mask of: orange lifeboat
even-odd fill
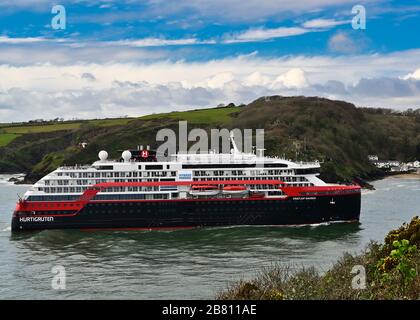
[[[192,185],[190,190],[189,193],[190,195],[197,196],[213,196],[217,195],[220,191],[218,187],[215,185]]]
[[[248,192],[248,191],[247,187],[239,185],[235,185],[231,186],[227,186],[223,187],[222,192],[224,194],[243,194]]]

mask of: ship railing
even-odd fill
[[[294,163],[301,165],[316,165],[316,166],[320,165],[320,162],[317,160],[313,161],[297,161]]]
[[[257,157],[252,154],[219,154],[215,153],[211,154],[190,154],[185,153],[173,155],[172,156],[173,161],[188,163],[221,163],[239,161],[256,161]]]
[[[59,169],[70,170],[85,170],[93,168],[89,165],[76,165],[72,166],[62,165],[64,166],[60,166]]]

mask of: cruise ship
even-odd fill
[[[320,162],[296,162],[281,158],[264,156],[263,152],[244,153],[239,150],[231,136],[231,153],[219,153],[213,152],[193,154],[177,153],[167,161],[157,161],[156,152],[147,147],[123,151],[119,160],[109,160],[107,151],[99,151],[99,160],[88,166],[63,166],[48,174],[33,185],[18,202],[12,217],[12,231],[53,229],[114,230],[146,230],[248,225],[272,226],[313,224],[333,222],[354,222],[359,220],[361,204],[361,187],[356,185],[327,184],[318,177],[320,173]]]

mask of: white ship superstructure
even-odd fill
[[[185,154],[179,153],[172,156],[170,161],[161,162],[153,161],[141,161],[133,158],[130,151],[124,151],[120,160],[108,160],[108,155],[104,150],[99,153],[100,159],[89,166],[63,166],[48,174],[32,186],[24,195],[24,200],[33,201],[57,201],[74,200],[81,196],[88,188],[99,183],[120,182],[149,182],[172,181],[216,181],[279,180],[290,186],[304,187],[309,186],[326,186],[324,182],[318,178],[320,167],[320,162],[295,162],[280,158],[264,156],[260,149],[258,154],[240,152],[232,140],[234,147],[229,154],[224,154],[212,152],[199,154]],[[163,199],[184,198],[188,196],[188,186],[151,186],[149,187],[122,187],[108,188],[97,195],[95,199]],[[263,191],[270,195],[279,195],[279,190],[267,185],[253,185],[249,187],[250,191]]]

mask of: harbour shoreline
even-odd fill
[[[390,175],[386,177],[394,178],[410,180],[415,180],[420,179],[420,173],[409,173],[405,174],[402,174]]]

